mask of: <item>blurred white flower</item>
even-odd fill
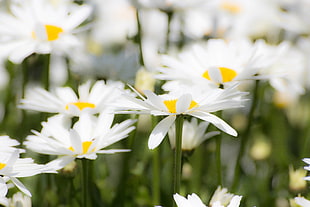
[[[189,88],[186,90],[183,88],[175,89],[175,91],[168,94],[161,95],[157,95],[152,92],[147,90],[143,91],[147,98],[144,98],[140,93],[136,92],[140,97],[142,99],[138,99],[128,95],[124,95],[124,102],[116,103],[116,109],[117,113],[127,113],[150,114],[157,116],[162,115],[167,117],[160,121],[153,130],[149,138],[148,145],[150,149],[156,148],[162,141],[170,128],[176,120],[176,115],[189,115],[211,123],[221,130],[233,136],[237,136],[237,132],[224,121],[211,113],[221,110],[242,107],[243,100],[241,97],[246,94],[235,90],[236,86],[231,87],[224,90],[220,89],[215,89],[204,91],[198,88]]]
[[[31,202],[31,198],[29,196],[25,195],[24,195],[20,192],[15,193],[12,197],[12,198],[9,199],[9,206],[7,207],[30,207],[32,206]]]
[[[109,82],[99,81],[95,82],[92,86],[90,80],[82,85],[79,86],[77,95],[72,88],[68,87],[58,87],[52,92],[47,91],[41,88],[30,88],[27,92],[25,99],[22,98],[20,108],[27,109],[44,112],[55,113],[59,113],[66,114],[72,116],[78,116],[84,113],[96,114],[108,109],[108,105],[110,104],[118,98],[119,98],[121,93],[119,89],[123,89],[124,85],[119,82]]]
[[[237,207],[241,204],[240,203],[242,196],[235,195],[227,192],[229,191],[225,188],[221,188],[219,185],[218,187],[214,193],[210,201],[210,206],[215,207]]]
[[[209,122],[204,122],[198,123],[198,119],[193,118],[189,121],[185,120],[183,124],[182,137],[182,150],[187,150],[189,151],[194,149],[199,146],[202,142],[209,138],[219,134],[221,133],[218,131],[214,131],[206,133],[206,129],[208,128],[209,124]],[[175,146],[175,126],[173,125],[169,130],[168,135],[169,133],[169,137],[170,143],[173,149]]]
[[[5,53],[12,62],[16,63],[20,63],[27,57],[33,53],[46,54],[52,53],[61,54],[69,53],[75,47],[80,44],[78,40],[75,36],[78,31],[76,28],[87,19],[91,12],[91,7],[87,5],[78,5],[72,2],[69,4],[65,0],[63,4],[55,5],[49,0],[27,0],[25,1],[11,2],[10,8],[10,12],[0,14],[0,31],[1,53]]]
[[[176,203],[178,207],[206,207],[208,206],[204,205],[200,198],[194,193],[192,194],[187,196],[187,198],[184,197],[178,194],[174,194],[173,196]]]
[[[28,149],[42,154],[55,155],[59,155],[59,158],[48,163],[47,165],[53,169],[58,170],[64,167],[77,158],[84,158],[93,160],[97,158],[97,153],[105,153],[107,154],[119,152],[125,152],[129,150],[117,149],[109,149],[105,150],[103,149],[127,137],[130,132],[136,128],[132,125],[136,120],[127,120],[121,123],[116,124],[112,127],[112,123],[115,115],[102,113],[97,117],[87,114],[82,114],[79,119],[74,125],[71,130],[71,119],[69,119],[63,115],[57,115],[49,118],[47,122],[42,123],[43,128],[42,128],[41,132],[33,131],[34,135],[29,135],[24,143]]]
[[[295,197],[295,201],[299,206],[304,207],[310,207],[310,201],[303,197]]]
[[[246,40],[231,41],[227,41],[220,39],[211,39],[205,43],[200,44],[196,44],[185,50],[180,53],[177,58],[169,56],[162,56],[162,64],[165,66],[158,69],[162,73],[156,76],[159,79],[170,80],[189,85],[204,85],[202,86],[212,85],[218,87],[221,85],[226,86],[238,81],[253,79],[257,79],[257,75],[260,69],[267,66],[269,62],[268,59],[257,53],[257,46]],[[165,84],[163,89],[170,90]]]

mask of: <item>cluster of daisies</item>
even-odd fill
[[[13,201],[7,198],[8,189],[14,185],[27,195],[31,197],[31,192],[16,178],[32,176],[43,173],[55,173],[77,159],[86,159],[95,160],[99,154],[109,154],[121,152],[130,153],[131,149],[109,149],[111,145],[124,139],[135,130],[136,120],[130,118],[118,123],[115,117],[121,114],[146,114],[162,118],[152,130],[148,139],[148,149],[158,148],[168,134],[172,148],[174,148],[176,130],[174,124],[178,116],[187,116],[183,128],[182,150],[193,150],[205,140],[222,132],[235,137],[239,134],[218,112],[245,107],[251,100],[250,91],[256,81],[268,81],[275,90],[275,103],[283,108],[297,102],[310,86],[309,67],[309,49],[310,39],[305,34],[309,34],[309,1],[301,0],[297,3],[286,0],[258,0],[249,2],[248,0],[212,0],[208,1],[194,0],[181,1],[165,0],[119,0],[102,3],[102,0],[76,2],[71,0],[1,0],[0,4],[6,7],[0,8],[0,82],[5,82],[4,77],[8,75],[4,67],[8,61],[16,65],[20,65],[34,55],[49,55],[49,90],[29,84],[28,89],[18,105],[19,109],[50,113],[48,119],[41,123],[41,131],[34,130],[20,143],[6,136],[0,137],[0,204],[7,206]],[[227,189],[218,188],[210,201],[211,207],[238,207],[242,197],[227,193]],[[187,198],[175,193],[173,197],[178,207],[193,206],[206,206],[196,194],[190,194]],[[35,164],[31,158],[19,158],[26,151],[17,147],[21,144],[31,151],[41,154],[52,155],[54,159],[44,164]],[[68,79],[73,78],[72,73],[80,77],[84,82],[76,88],[64,86]],[[295,202],[302,206],[309,206],[310,201],[297,197]],[[109,49],[115,51],[115,45],[123,50],[111,54],[105,51]],[[154,92],[155,82],[159,84],[161,93]],[[210,124],[220,131],[207,131]],[[4,86],[0,85],[5,90],[12,90]]]

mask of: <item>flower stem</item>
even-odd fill
[[[87,159],[81,159],[82,169],[81,183],[82,185],[82,193],[81,200],[82,198],[81,207],[87,207],[88,205],[88,195],[89,175],[89,168],[88,164],[89,164]]]
[[[253,122],[255,109],[257,105],[258,99],[259,80],[256,80],[255,85],[253,91],[253,97],[251,106],[250,110],[248,114],[248,118],[246,127],[240,139],[241,141],[238,156],[236,162],[234,173],[234,178],[232,186],[232,191],[235,191],[237,187],[240,177],[241,165],[240,167],[241,162],[241,158],[243,157],[246,145],[250,136],[250,132]]]
[[[182,115],[178,115],[176,119],[175,125],[176,133],[176,142],[175,146],[174,163],[174,193],[179,193],[180,189],[181,178],[182,164],[182,133],[184,117]]]
[[[160,203],[160,150],[161,149],[157,148],[153,150],[153,160],[152,165],[153,175],[152,174],[153,181],[152,186],[152,190],[153,196],[152,194],[153,200],[153,205],[159,205]],[[152,128],[153,128],[157,125],[158,121],[158,117],[156,116],[152,116]]]
[[[222,167],[221,158],[221,153],[222,137],[220,136],[216,138],[216,162],[217,176],[218,182],[217,182],[219,186],[222,186],[222,170],[221,165]]]

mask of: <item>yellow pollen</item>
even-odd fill
[[[179,99],[175,99],[171,100],[165,100],[164,103],[170,113],[176,113],[176,104],[178,100]],[[198,106],[198,103],[192,100],[188,109],[191,109]]]
[[[53,41],[58,39],[59,38],[59,34],[63,32],[63,29],[59,27],[52,25],[45,25],[45,27],[47,35],[47,40],[49,41]]]
[[[4,163],[0,163],[0,170],[2,170],[5,166],[6,168],[6,164]]]
[[[82,146],[83,150],[82,154],[86,154],[88,152],[90,145],[91,147],[92,142],[90,141],[86,141],[82,143]]]
[[[60,27],[52,25],[44,25],[47,38],[48,41],[53,41],[58,39],[61,32],[62,34],[63,30],[61,27]],[[36,39],[37,37],[36,33],[33,30],[31,35],[33,39]]]
[[[91,147],[92,141],[84,141],[86,142],[82,142],[82,153],[80,154],[86,154],[88,152],[90,145]],[[73,146],[69,147],[69,151],[70,150],[74,152],[76,150],[72,147]],[[95,149],[92,150],[92,151],[93,152]],[[1,168],[1,164],[0,166]]]
[[[232,2],[227,1],[223,1],[225,2],[221,3],[220,7],[225,10],[233,14],[235,14],[240,13],[241,9],[240,6]]]
[[[86,102],[74,102],[67,104],[65,108],[67,110],[69,109],[69,105],[74,105],[81,111],[86,108],[94,108],[96,107],[95,104],[90,103]]]
[[[223,67],[218,67],[218,68],[220,71],[222,77],[222,81],[223,83],[232,81],[237,75],[237,72],[234,70],[229,68]],[[211,78],[209,74],[208,70],[204,72],[202,76],[203,77],[209,80],[211,80]]]

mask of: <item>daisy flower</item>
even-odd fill
[[[162,64],[165,66],[158,69],[162,73],[156,76],[158,79],[175,81],[190,85],[197,84],[205,86],[208,85],[219,87],[220,86],[226,86],[238,81],[252,79],[258,77],[254,77],[262,67],[265,67],[268,62],[266,58],[262,58],[262,56],[256,52],[256,45],[254,45],[249,41],[245,40],[227,41],[220,39],[212,39],[203,44],[196,44],[190,47],[179,54],[177,59],[166,55],[162,56]],[[164,86],[165,91],[170,89]]]
[[[72,88],[68,87],[57,87],[51,92],[45,90],[41,88],[32,88],[27,91],[26,98],[21,100],[20,108],[38,111],[42,112],[57,113],[65,114],[71,116],[79,116],[83,113],[96,114],[106,109],[108,105],[121,95],[118,89],[121,89],[125,86],[119,82],[108,82],[106,85],[104,81],[97,81],[91,88],[91,82],[89,81],[84,84],[80,85],[78,89],[78,94],[76,94]]]
[[[136,120],[127,120],[121,123],[111,126],[115,115],[102,113],[97,117],[87,114],[82,114],[78,120],[71,129],[71,119],[63,115],[57,115],[49,118],[47,122],[42,123],[43,128],[42,128],[41,132],[33,131],[33,135],[27,136],[25,143],[26,147],[31,150],[42,154],[55,155],[59,155],[59,158],[47,164],[47,165],[56,170],[61,169],[77,158],[84,158],[93,160],[97,158],[97,153],[104,153],[108,154],[118,152],[123,152],[129,150],[117,149],[104,150],[103,149],[127,137],[128,135],[135,127],[131,126]]]
[[[116,113],[130,113],[151,114],[157,116],[163,115],[167,117],[160,121],[151,133],[148,143],[148,147],[152,149],[156,148],[162,141],[170,128],[176,120],[176,115],[189,115],[211,123],[221,130],[233,136],[237,136],[237,132],[224,121],[211,113],[221,110],[242,107],[242,101],[241,97],[246,93],[235,91],[236,85],[232,87],[224,90],[220,89],[215,89],[204,91],[202,91],[197,88],[192,88],[187,90],[183,88],[180,90],[166,94],[159,95],[147,90],[143,91],[147,98],[144,98],[139,92],[135,91],[140,97],[142,99],[138,99],[131,96],[125,95],[126,102],[118,103]]]
[[[310,158],[304,158],[303,161],[309,165],[307,166],[305,166],[304,169],[308,171],[310,171]],[[303,179],[310,181],[310,176],[308,176]]]
[[[48,166],[44,165],[35,164],[31,158],[19,158],[20,154],[19,150],[17,149],[13,152],[0,152],[0,176],[14,182],[12,183],[28,196],[31,196],[31,194],[28,190],[17,178],[24,177],[28,177],[42,173],[47,173],[56,172],[51,170]]]
[[[198,123],[198,119],[192,118],[190,122],[185,120],[183,124],[182,135],[182,150],[189,151],[193,150],[194,149],[199,146],[202,142],[211,137],[218,135],[221,132],[215,131],[205,133],[209,125],[209,122],[204,122]],[[173,149],[175,146],[175,126],[173,125],[168,131],[170,143]]]
[[[0,33],[1,51],[5,52],[9,59],[10,60],[15,63],[20,63],[27,57],[33,53],[45,54],[54,53],[70,53],[71,50],[79,44],[79,42],[75,35],[77,31],[77,27],[87,19],[91,12],[91,7],[87,5],[78,5],[64,0],[62,4],[56,5],[48,0],[27,0],[23,1],[11,2],[10,7],[10,12],[0,14]]]

